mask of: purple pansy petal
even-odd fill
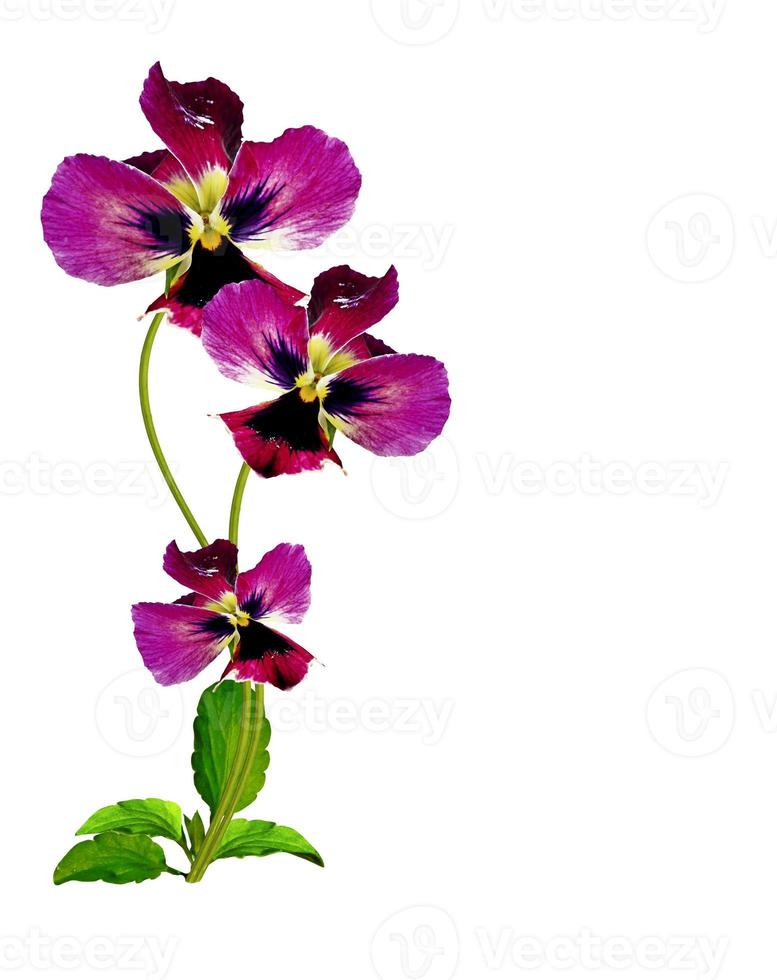
[[[169,544],[164,555],[163,570],[180,584],[215,601],[219,601],[224,593],[234,592],[237,573],[237,547],[231,542],[224,539],[217,539],[206,547],[192,552],[182,553],[174,540]]]
[[[326,436],[319,422],[319,401],[304,402],[296,389],[270,402],[254,407],[220,416],[230,430],[236,445],[244,459],[255,472],[267,478],[321,468],[327,459],[342,465],[337,453],[329,448]]]
[[[351,341],[379,322],[398,303],[398,281],[396,269],[392,266],[382,278],[370,277],[354,271],[347,266],[341,266],[327,271],[319,275],[313,284],[308,312],[312,335],[320,335],[333,353],[344,347]]]
[[[139,603],[132,606],[136,642],[144,663],[159,684],[168,685],[184,682],[196,676],[225,648],[235,629],[224,616],[190,605],[155,603]]]
[[[214,251],[204,249],[198,242],[192,252],[190,268],[174,284],[168,296],[162,295],[149,306],[147,313],[162,309],[168,310],[171,322],[191,330],[198,337],[202,330],[204,308],[222,287],[231,283],[253,280],[260,280],[269,284],[290,305],[297,303],[305,294],[278,279],[261,266],[247,259],[235,245],[226,240]]]
[[[289,623],[301,622],[310,605],[310,591],[311,567],[303,546],[283,543],[268,552],[252,570],[243,572],[238,576],[236,593],[239,607],[256,620],[272,616]]]
[[[262,385],[271,384],[285,390],[293,387],[298,376],[305,373],[308,367],[308,330],[305,310],[285,301],[271,285],[256,280],[224,286],[204,310],[202,339],[205,349],[225,376],[237,381]]]
[[[431,356],[394,354],[375,357],[352,366],[329,379],[327,393],[323,402],[324,410],[338,429],[358,444],[380,456],[405,456],[419,454],[440,433],[448,417],[450,406],[447,373],[443,364]]]
[[[228,171],[240,145],[243,116],[243,105],[239,97],[224,84],[212,77],[200,82],[182,83],[166,80],[160,65],[156,63],[151,69],[144,85],[140,100],[141,107],[154,132],[162,140],[196,184],[209,170],[218,169]]]
[[[220,210],[230,226],[230,234],[234,241],[268,244],[278,248],[296,249],[316,247],[351,218],[361,182],[361,177],[346,145],[310,125],[296,129],[288,129],[271,143],[243,142],[229,176],[229,185]]]
[[[135,167],[102,157],[81,154],[65,159],[54,174],[51,187],[44,198],[41,217],[46,241],[60,266],[69,274],[102,285],[112,285],[142,279],[171,265],[189,249],[189,219],[181,203],[154,179]]]
[[[261,623],[251,621],[248,626],[239,630],[240,641],[235,651],[234,657],[225,673],[234,672],[238,679],[272,684],[282,690],[291,688],[301,681],[307,672],[309,663],[314,659],[310,653],[284,635],[273,630]]]

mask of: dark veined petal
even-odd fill
[[[398,281],[396,269],[392,266],[382,277],[370,277],[354,271],[347,266],[339,266],[320,274],[313,284],[308,311],[312,341],[311,352],[324,372],[332,355],[380,321],[398,303]]]
[[[192,252],[190,268],[174,284],[168,296],[162,295],[152,303],[147,312],[166,309],[173,323],[191,330],[198,337],[202,331],[203,309],[226,284],[254,280],[266,282],[290,305],[297,303],[305,294],[291,286],[287,285],[256,263],[249,261],[233,243],[225,239],[217,250],[206,250],[198,241]]]
[[[310,126],[289,129],[271,143],[243,142],[229,176],[229,185],[221,207],[222,214],[229,224],[231,236],[235,242],[258,243],[277,248],[296,249],[316,247],[351,218],[361,182],[361,177],[345,144]]]
[[[197,186],[205,175],[214,170],[228,171],[240,145],[243,116],[243,105],[239,97],[224,84],[213,77],[199,82],[182,83],[166,80],[160,64],[156,63],[151,69],[144,85],[140,100],[141,107],[152,129],[178,160]]]
[[[441,431],[448,417],[450,408],[447,373],[443,364],[431,356],[392,354],[372,358],[361,362],[328,379],[327,392],[323,402],[324,410],[335,426],[359,445],[381,456],[411,456],[423,451]]]
[[[304,402],[296,389],[270,402],[255,407],[220,415],[231,432],[236,445],[244,459],[255,472],[266,478],[321,468],[327,459],[342,465],[337,453],[328,447],[328,440],[319,422],[319,401]]]
[[[224,616],[192,605],[153,603],[137,603],[132,608],[136,642],[144,663],[158,683],[166,686],[187,681],[199,674],[224,648],[234,633],[234,628]]]
[[[188,233],[190,221],[182,204],[154,179],[135,167],[102,157],[80,154],[65,159],[55,173],[50,189],[44,198],[41,217],[46,241],[60,266],[69,274],[102,285],[111,285],[143,279],[173,264],[191,248]]]
[[[238,679],[269,683],[282,690],[289,689],[301,681],[307,672],[309,663],[314,659],[311,654],[284,635],[273,630],[263,624],[252,620],[248,625],[239,629],[240,640],[227,672],[234,672]]]
[[[217,602],[224,593],[234,592],[237,573],[237,547],[231,542],[224,539],[217,539],[206,547],[192,552],[182,553],[174,540],[169,544],[164,555],[163,570],[180,584]]]
[[[225,376],[241,382],[262,385],[271,384],[285,390],[294,387],[297,378],[308,370],[308,330],[305,310],[284,300],[272,285],[256,280],[224,286],[204,310],[202,339],[205,349]]]
[[[256,620],[272,616],[289,623],[301,622],[310,605],[311,566],[303,546],[283,543],[268,552],[252,570],[240,573],[237,582],[237,598],[239,607]]]

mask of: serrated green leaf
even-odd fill
[[[324,861],[314,847],[301,835],[293,829],[270,822],[238,818],[231,821],[225,833],[215,859],[231,857],[262,856],[280,852],[292,854],[323,867]]]
[[[205,828],[201,816],[196,810],[192,818],[184,817],[192,851],[196,855],[201,845],[205,835]]]
[[[179,873],[167,867],[164,851],[160,846],[145,834],[126,834],[115,832],[105,832],[91,840],[79,842],[64,856],[55,869],[53,879],[56,885],[71,881],[102,881],[118,884],[154,879],[164,872]]]
[[[204,691],[200,699],[194,724],[194,748],[192,764],[196,789],[213,812],[220,799],[236,753],[242,722],[243,700],[245,683],[228,680],[220,682]],[[263,716],[258,740],[248,762],[247,776],[235,812],[243,809],[255,800],[265,781],[265,774],[270,758],[266,749],[270,739],[270,723]],[[257,693],[251,688],[252,719],[260,709]]]
[[[180,807],[175,803],[153,798],[122,801],[113,805],[106,806],[95,813],[76,831],[76,835],[96,834],[108,831],[115,831],[123,833],[135,833],[166,837],[174,841],[180,841],[182,834],[182,812]]]

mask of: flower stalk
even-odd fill
[[[204,547],[209,543],[186,501],[169,467],[157,435],[150,404],[149,391],[149,368],[152,349],[160,326],[164,318],[164,311],[155,315],[148,330],[142,349],[139,370],[139,390],[141,411],[145,429],[153,454],[168,487],[180,510],[200,545]]]

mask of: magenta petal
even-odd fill
[[[267,553],[252,570],[241,573],[237,580],[237,592],[238,606],[256,620],[272,616],[289,623],[301,622],[310,605],[311,566],[303,546],[282,543]]]
[[[235,242],[264,242],[278,248],[295,249],[316,247],[351,218],[361,182],[361,177],[345,144],[310,126],[289,129],[271,143],[243,142],[229,176],[229,184],[222,206],[222,213],[231,226],[231,236]]]
[[[152,128],[196,183],[207,172],[216,168],[228,171],[240,145],[243,116],[243,104],[237,95],[221,82],[212,77],[200,82],[182,83],[166,80],[160,65],[156,63],[151,69],[144,85],[140,100],[141,107]]]
[[[320,335],[325,338],[332,353],[339,350],[381,320],[398,303],[398,281],[396,269],[392,266],[382,278],[364,276],[344,265],[327,271],[319,275],[313,284],[308,312],[312,335]]]
[[[308,330],[305,310],[283,299],[272,285],[256,280],[224,286],[204,310],[202,340],[206,350],[214,360],[222,374],[234,380],[250,383],[269,382],[283,389],[294,388],[296,379],[308,369]]]
[[[224,616],[190,605],[151,603],[139,603],[132,606],[136,642],[144,663],[159,684],[168,685],[184,682],[196,676],[225,648],[235,629]]]
[[[164,555],[163,570],[180,584],[215,601],[219,601],[224,594],[234,592],[237,573],[237,547],[231,542],[224,539],[218,539],[206,547],[189,553],[181,552],[174,540],[169,544]]]
[[[261,266],[251,261],[232,243],[226,240],[214,251],[205,250],[198,242],[192,252],[191,267],[175,283],[167,297],[163,294],[149,306],[147,312],[163,309],[168,310],[171,322],[188,329],[198,336],[202,330],[204,308],[222,287],[231,283],[259,280],[270,285],[287,304],[293,305],[303,298],[305,294],[274,276]]]
[[[184,208],[177,199],[154,179],[133,166],[86,154],[65,158],[55,173],[50,189],[44,198],[41,217],[46,241],[60,266],[69,274],[102,285],[112,285],[142,279],[165,268],[188,251],[190,244],[188,233],[189,221]]]
[[[422,452],[441,431],[449,415],[450,403],[447,374],[444,365],[433,357],[411,354],[392,354],[372,358],[357,364],[328,379],[328,389],[324,402],[324,409],[341,431],[359,445],[381,456],[409,456]]]
[[[273,630],[261,623],[251,621],[248,626],[239,630],[240,640],[227,672],[233,671],[239,680],[251,680],[262,683],[267,682],[283,690],[293,687],[303,679],[313,658],[311,654],[284,635]]]
[[[266,478],[320,469],[327,459],[342,465],[337,453],[328,447],[328,441],[319,421],[319,401],[306,403],[300,397],[296,389],[271,402],[220,416],[230,430],[236,445],[244,459],[255,472]]]

